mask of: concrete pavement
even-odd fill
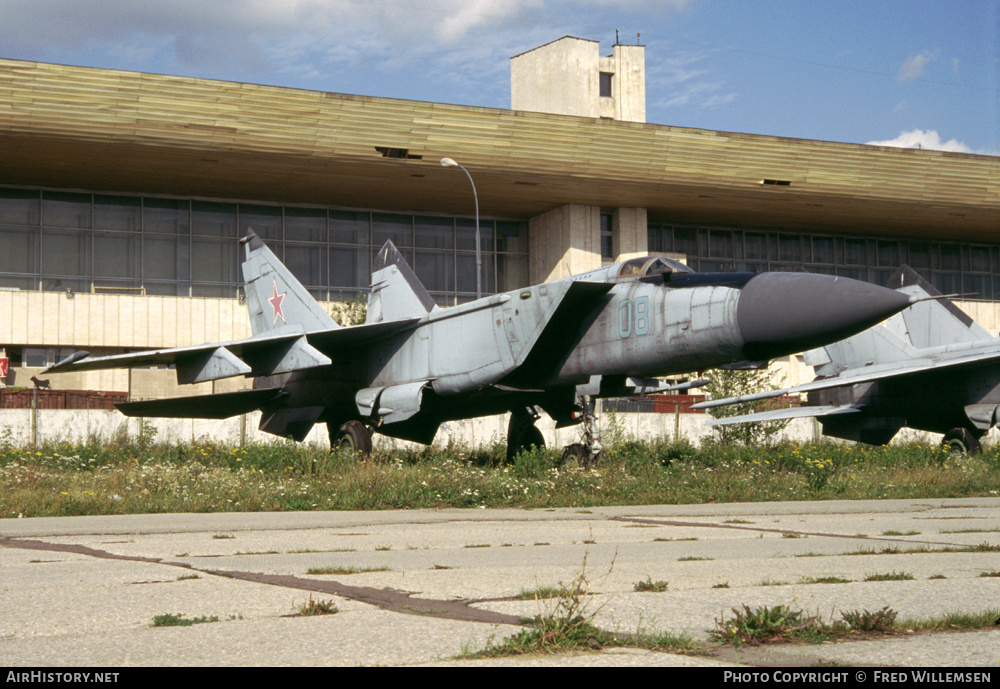
[[[781,644],[697,657],[628,649],[567,656],[536,656],[472,661],[455,658],[465,649],[482,648],[517,632],[516,620],[548,611],[553,602],[515,599],[520,591],[568,583],[582,574],[591,589],[586,608],[601,629],[631,632],[641,629],[688,633],[703,639],[733,607],[785,604],[831,621],[845,611],[890,607],[902,617],[923,617],[1000,608],[1000,577],[979,575],[1000,572],[1000,553],[967,551],[968,546],[1000,543],[1000,499],[797,502],[536,510],[425,510],[374,512],[235,513],[16,519],[0,521],[0,666],[483,665],[809,665],[996,666],[1000,658],[1000,626],[985,631],[902,635],[884,639],[810,646]],[[328,616],[298,617],[296,608],[310,598],[334,601],[340,612]],[[152,627],[152,617],[166,613],[220,620],[186,627]],[[669,582],[663,593],[635,592],[636,582]],[[906,573],[912,580],[864,581],[872,574]],[[838,577],[846,583],[811,583],[822,577]]]

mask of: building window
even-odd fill
[[[883,285],[901,265],[907,264],[944,294],[966,293],[965,299],[1000,300],[1000,245],[963,244],[901,238],[824,235],[792,232],[785,229],[708,227],[675,224],[651,223],[648,227],[648,245],[651,252],[674,252],[685,255],[687,264],[701,273],[722,270],[753,271],[804,271],[820,274],[836,275]]]
[[[602,262],[606,264],[614,261],[615,255],[614,248],[613,225],[613,215],[609,213],[601,213],[601,227],[600,234]]]
[[[600,72],[599,79],[599,88],[601,97],[612,97],[612,84],[614,73]]]
[[[0,289],[114,293],[190,297],[236,298],[242,287],[240,237],[253,230],[314,297],[320,300],[344,300],[368,291],[373,256],[388,238],[394,242],[437,303],[445,307],[471,300],[476,296],[476,223],[474,218],[264,204],[71,193],[0,187],[0,233],[7,241],[0,255]],[[528,222],[481,218],[479,223],[483,292],[511,291],[528,283]]]

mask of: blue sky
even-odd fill
[[[1,0],[0,5],[0,57],[230,80],[348,93],[503,108],[510,106],[509,58],[567,34],[600,41],[602,54],[610,54],[617,29],[621,42],[646,45],[647,120],[654,123],[822,140],[916,146],[1000,156],[1000,0],[358,0]]]

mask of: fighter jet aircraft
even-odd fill
[[[889,286],[915,299],[916,303],[884,323],[839,342],[805,353],[805,361],[818,375],[812,382],[782,390],[704,402],[693,407],[705,408],[807,392],[808,406],[716,419],[707,423],[714,425],[818,416],[825,435],[872,444],[887,444],[903,426],[944,434],[943,444],[958,452],[978,452],[980,447],[979,439],[997,423],[1000,412],[1000,339],[993,337],[908,266],[904,266],[890,279]]]
[[[445,309],[438,308],[391,241],[384,244],[375,261],[366,324],[350,327],[338,326],[253,232],[241,240],[245,251],[243,270],[253,337],[242,340],[93,358],[80,351],[46,370],[52,372],[173,364],[180,384],[237,376],[253,377],[253,389],[220,394],[125,403],[117,407],[129,416],[219,418],[260,410],[262,431],[302,441],[316,423],[327,423],[332,446],[368,453],[373,433],[430,444],[441,422],[509,412],[508,453],[545,442],[534,423],[543,409],[562,427],[592,420],[590,403],[597,397],[662,391],[669,388],[653,378],[747,360],[760,360],[809,349],[861,331],[909,305],[909,296],[849,279],[798,273],[694,274],[680,262],[658,257],[635,258],[568,278],[506,292]],[[599,440],[575,449],[587,460],[599,451]]]

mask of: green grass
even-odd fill
[[[698,449],[687,443],[621,441],[607,447],[600,467],[590,471],[562,471],[558,466],[558,450],[525,452],[509,465],[503,465],[504,449],[500,442],[477,448],[403,450],[379,453],[363,464],[315,447],[284,442],[233,447],[206,442],[171,445],[144,442],[51,444],[32,449],[0,445],[0,517],[22,517],[185,512],[389,509],[451,507],[588,508],[599,505],[679,504],[786,500],[971,497],[996,495],[1000,449],[992,448],[978,456],[954,458],[933,447],[914,445],[871,447],[822,442],[813,444],[788,443],[768,448],[740,448],[705,441]],[[836,468],[823,483],[813,480],[817,463]]]
[[[215,616],[210,617],[204,616],[189,619],[184,617],[183,614],[171,614],[158,615],[153,617],[152,626],[156,627],[177,626],[190,626],[203,623],[218,622],[219,618]]]
[[[593,622],[604,603],[591,607],[592,583],[586,578],[586,557],[580,572],[571,583],[521,592],[531,599],[548,599],[548,609],[532,618],[523,620],[524,629],[497,642],[490,639],[484,649],[465,647],[459,657],[466,659],[509,656],[525,654],[549,654],[571,652],[592,652],[611,647],[628,647],[691,654],[704,654],[705,650],[686,633],[678,634],[641,628],[630,634],[614,633],[598,628]]]
[[[520,600],[539,600],[556,598],[565,593],[561,587],[553,586],[542,586],[531,589],[522,589],[515,597]]]
[[[904,572],[897,572],[894,570],[890,573],[872,573],[865,575],[864,582],[881,581],[901,581],[912,580],[915,578],[912,574]]]
[[[803,577],[799,583],[804,584],[832,584],[851,583],[852,580],[836,576],[827,576],[823,577]]]
[[[856,638],[860,634],[889,634],[986,629],[994,628],[1000,618],[1000,609],[994,608],[975,613],[952,613],[930,618],[915,618],[899,619],[897,613],[888,606],[875,611],[863,610],[841,611],[839,620],[829,622],[783,605],[753,608],[744,606],[732,609],[732,616],[723,615],[716,619],[716,627],[709,634],[718,641],[736,646],[779,641],[783,642],[792,641],[811,643],[821,643],[839,639]]]
[[[309,616],[328,615],[338,613],[339,609],[333,600],[314,600],[310,594],[309,599],[296,607],[297,611],[300,616]]]
[[[766,606],[754,608],[744,605],[740,608],[732,608],[733,617],[722,616],[716,619],[716,628],[711,631],[712,636],[723,643],[729,643],[738,647],[745,643],[755,644],[778,640],[794,640],[818,643],[829,640],[832,635],[817,617],[812,617],[799,610],[795,610],[783,605],[771,607]]]
[[[668,590],[668,582],[663,580],[653,581],[649,575],[646,580],[637,582],[634,585],[634,591],[639,592],[662,592]]]
[[[313,575],[345,575],[374,572],[390,571],[389,567],[385,566],[373,567],[334,566],[333,566],[325,567],[309,568],[306,574]]]
[[[930,618],[907,618],[896,622],[895,628],[904,631],[921,632],[955,630],[987,629],[996,627],[1000,622],[1000,608],[993,608],[975,613],[952,613]]]
[[[946,546],[935,548],[925,546],[903,549],[896,546],[887,546],[880,548],[863,547],[853,551],[834,553],[825,553],[809,552],[796,554],[792,557],[823,557],[853,555],[886,555],[909,554],[965,553],[972,552],[1000,552],[1000,546],[986,542],[971,546]]]

